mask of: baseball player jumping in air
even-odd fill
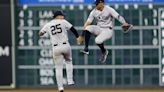
[[[73,69],[72,58],[72,54],[71,47],[68,41],[67,30],[71,30],[74,34],[76,37],[77,41],[79,40],[79,36],[76,30],[71,23],[64,19],[64,15],[62,11],[56,11],[55,13],[54,11],[53,19],[42,28],[39,33],[39,36],[43,36],[46,32],[47,33],[50,35],[51,44],[52,42],[53,57],[55,65],[56,79],[58,87],[59,92],[64,92],[63,81],[63,65],[66,64],[67,81],[68,85],[72,85],[74,84],[73,77]]]
[[[108,53],[108,50],[104,48],[104,46],[103,42],[111,38],[113,34],[113,31],[114,19],[117,19],[121,24],[122,22],[122,27],[125,32],[129,31],[130,28],[132,28],[132,25],[128,24],[123,17],[118,14],[114,9],[108,6],[104,5],[104,0],[95,0],[95,2],[94,2],[96,6],[96,8],[92,10],[87,20],[84,25],[84,29],[82,33],[82,36],[80,36],[79,44],[82,44],[83,42],[83,37],[85,37],[85,47],[84,49],[79,52],[81,52],[85,54],[89,54],[88,44],[89,44],[90,35],[92,34],[96,35],[95,42],[100,49],[101,49],[102,55],[100,59],[101,63],[105,63]],[[97,25],[91,25],[91,24],[94,19],[96,19],[97,23]]]

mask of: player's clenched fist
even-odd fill
[[[79,45],[83,44],[84,40],[84,37],[83,36],[79,36],[77,39],[77,44]]]
[[[126,33],[132,30],[133,29],[133,25],[131,24],[125,23],[122,25],[122,29],[124,33]]]

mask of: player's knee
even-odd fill
[[[91,28],[90,24],[89,26],[87,26],[85,30],[90,30]]]
[[[100,40],[101,39],[96,38],[95,41],[96,44],[102,44],[104,42]]]
[[[90,26],[87,26],[85,30],[88,30],[89,32],[93,30],[94,29],[93,25],[88,25]]]

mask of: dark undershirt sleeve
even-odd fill
[[[77,39],[79,36],[77,30],[72,26],[70,29],[76,37]]]

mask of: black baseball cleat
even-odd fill
[[[100,59],[101,64],[102,63],[105,63],[107,58],[108,53],[109,53],[107,49],[103,54],[102,52],[102,55]]]
[[[84,49],[83,49],[79,51],[81,52],[81,53],[89,55],[89,51],[88,51]]]
[[[60,90],[59,92],[64,92],[64,90]]]

